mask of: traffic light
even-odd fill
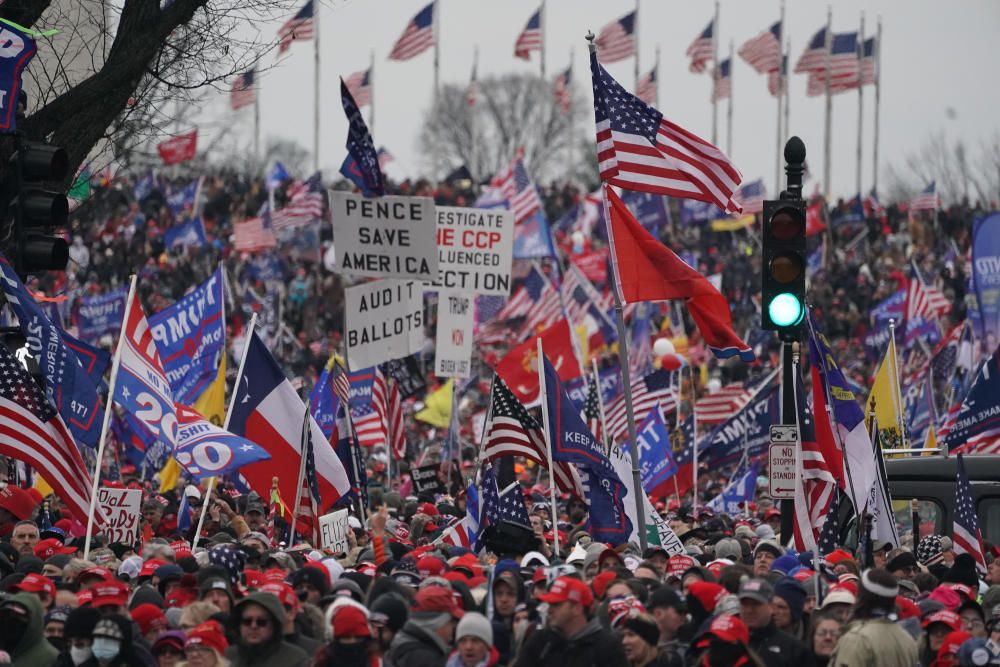
[[[45,183],[61,182],[68,172],[68,156],[63,148],[21,139],[18,144],[16,153],[10,159],[4,185],[4,200],[13,216],[12,259],[18,274],[24,276],[50,270],[64,271],[69,260],[67,240],[50,234],[54,229],[66,227],[68,219],[68,200],[64,194],[45,189]]]
[[[765,201],[763,207],[762,321],[762,329],[778,331],[785,338],[798,338],[798,328],[805,316],[806,245],[805,240],[806,216],[806,204],[802,199]]]

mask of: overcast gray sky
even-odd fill
[[[883,27],[880,185],[885,183],[885,164],[918,147],[931,133],[944,131],[949,138],[965,138],[975,158],[979,143],[1000,129],[1000,81],[995,68],[1000,59],[1000,3],[995,0],[962,0],[948,3],[931,0],[838,0],[833,7],[834,32],[856,31],[864,11],[866,36],[873,34],[880,17]],[[387,147],[398,159],[387,171],[395,179],[419,174],[422,166],[417,140],[423,116],[433,100],[433,59],[430,51],[405,62],[387,61],[389,50],[409,20],[428,0],[323,0],[320,17],[321,87],[320,164],[330,178],[345,155],[346,122],[340,104],[337,77],[367,67],[371,51],[375,50],[376,110],[375,143]],[[652,66],[656,47],[660,45],[660,109],[667,118],[708,139],[711,133],[710,77],[689,73],[684,51],[713,15],[714,3],[703,0],[641,0],[639,29],[641,69]],[[479,78],[514,71],[538,71],[537,52],[530,63],[512,57],[514,41],[540,0],[439,0],[442,82],[467,83],[474,48],[479,45]],[[277,68],[264,74],[261,83],[261,122],[264,139],[282,137],[312,148],[313,44],[297,41]],[[762,176],[769,188],[774,180],[776,100],[767,93],[766,79],[737,57],[733,78],[734,112],[732,158],[749,181]],[[635,8],[630,0],[548,0],[546,4],[546,63],[549,78],[567,66],[571,47],[575,49],[574,74],[589,99],[590,80],[584,35]],[[833,194],[848,196],[854,193],[858,103],[856,91],[833,97]],[[822,179],[824,98],[806,98],[806,75],[791,76],[791,132],[805,140],[812,177]],[[726,51],[730,40],[738,46],[779,18],[779,0],[721,0],[720,43]],[[814,32],[826,22],[827,4],[812,0],[796,0],[786,4],[786,34],[790,39],[793,65]],[[222,94],[205,106],[205,118],[226,117],[240,129],[239,136],[250,146],[252,110],[231,113]],[[872,187],[873,87],[865,87],[863,189]],[[630,90],[634,85],[633,59],[609,65],[608,70]],[[725,147],[725,102],[719,102],[719,146]],[[282,22],[254,27],[265,37],[273,36]],[[588,115],[585,132],[593,132],[592,115]]]

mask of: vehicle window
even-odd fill
[[[978,512],[979,526],[984,540],[996,543],[1000,540],[1000,498],[994,497],[988,497],[979,499],[978,508]]]
[[[937,501],[929,499],[917,499],[917,511],[919,526],[918,539],[931,534],[944,534],[944,508]],[[915,547],[913,536],[913,509],[909,500],[899,500],[892,503],[901,545],[905,548],[911,549]],[[996,514],[998,525],[998,532],[1000,532],[1000,499],[997,499]]]

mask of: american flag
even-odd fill
[[[731,60],[728,58],[719,62],[718,66],[717,77],[714,89],[714,99],[717,100],[731,98],[732,91]]]
[[[833,500],[830,504],[821,530],[817,539],[817,548],[819,556],[823,557],[835,551],[839,545],[839,523],[840,495],[836,493]]]
[[[503,523],[513,523],[530,529],[531,524],[524,502],[524,496],[519,485],[516,481],[501,493],[498,489],[495,474],[491,466],[486,466],[480,482],[481,494],[481,513],[480,530],[490,526],[498,526]]]
[[[742,184],[733,197],[742,208],[745,214],[754,214],[762,212],[763,204],[766,194],[765,188],[761,178],[752,182]]]
[[[311,437],[304,437],[305,445],[304,472],[303,483],[299,493],[298,511],[295,520],[295,529],[297,534],[308,539],[311,546],[318,547],[320,540],[319,519],[321,498],[316,473],[315,456]],[[309,422],[304,419],[304,429],[308,428]]]
[[[661,368],[633,382],[631,387],[635,424],[641,423],[658,402],[666,414],[676,409],[676,396],[671,373]],[[613,400],[606,411],[606,430],[612,441],[616,441],[626,435],[628,425],[624,393]]]
[[[940,198],[936,190],[936,181],[932,181],[925,189],[909,202],[909,206],[911,210],[935,210],[940,208]]]
[[[954,326],[935,347],[931,353],[929,364],[935,378],[950,378],[954,373],[960,344],[967,321]]]
[[[788,85],[788,76],[787,78],[788,69],[787,65],[788,61],[788,55],[783,55],[781,61],[781,66],[779,70],[774,70],[767,73],[767,84],[769,93],[774,97],[778,95],[779,91],[783,94],[787,93]]]
[[[603,431],[601,417],[601,411],[599,385],[600,381],[599,376],[594,376],[590,381],[584,409],[584,417],[590,430],[599,443],[603,441]]]
[[[322,189],[321,172],[317,172],[305,181],[296,183],[289,187],[290,200],[285,207],[270,214],[272,227],[276,230],[291,229],[303,226],[323,217],[324,210]]]
[[[732,383],[722,387],[717,393],[704,396],[696,401],[695,410],[699,424],[712,425],[718,424],[729,420],[742,408],[748,403],[753,395],[752,391],[744,387],[743,383]]]
[[[359,445],[367,447],[378,445],[385,445],[397,460],[404,458],[406,451],[405,428],[403,422],[402,408],[398,385],[392,381],[387,379],[380,368],[375,368],[370,407],[364,411],[359,408],[352,409],[352,418]]]
[[[434,32],[434,15],[435,3],[431,2],[418,13],[414,17],[407,25],[402,34],[396,42],[389,56],[390,60],[407,60],[420,54],[433,46],[435,37]]]
[[[331,382],[334,393],[343,404],[349,405],[350,383],[350,377],[347,371],[339,361],[335,361],[331,373]]]
[[[910,322],[918,318],[937,319],[951,311],[952,304],[942,292],[933,286],[925,284],[918,270],[915,265],[911,265],[911,276],[907,292],[906,311],[906,321]]]
[[[741,208],[731,199],[742,178],[740,172],[720,150],[679,126],[667,121],[660,112],[624,90],[598,62],[596,53],[591,53],[591,66],[594,88],[598,159],[601,180],[627,189],[709,202],[728,212],[740,212]]]
[[[794,73],[808,73],[814,70],[824,68],[826,63],[827,48],[826,43],[826,27],[823,27],[814,35],[806,49],[800,57],[794,69]]]
[[[0,454],[27,464],[40,473],[77,517],[87,517],[91,496],[92,478],[65,423],[34,380],[5,345],[0,345]]]
[[[799,441],[800,445],[799,457],[802,477],[799,483],[795,484],[794,514],[793,522],[795,545],[798,551],[815,549],[819,531],[837,491],[837,482],[824,458],[817,441],[814,418],[806,402],[800,380],[796,377],[795,388],[797,396]]]
[[[561,288],[563,301],[565,305],[570,322],[575,326],[586,322],[588,315],[599,321],[604,320],[610,327],[611,321],[607,314],[612,305],[613,297],[610,292],[606,296],[602,296],[593,285],[575,265],[570,265],[564,276]]]
[[[565,112],[569,112],[572,100],[572,89],[571,85],[572,79],[572,64],[567,69],[557,76],[554,87],[554,96],[561,109]]]
[[[769,29],[750,39],[739,47],[738,54],[752,67],[759,73],[766,73],[778,69],[780,62],[782,34],[782,24],[780,20],[772,25]]]
[[[634,11],[623,17],[604,26],[596,39],[596,45],[601,52],[602,60],[607,63],[619,62],[636,54],[635,23],[636,15]]]
[[[955,517],[953,525],[953,537],[954,549],[957,554],[967,553],[974,557],[978,571],[983,575],[986,571],[986,566],[981,536],[969,481],[964,464],[964,458],[962,454],[957,454],[957,463]]]
[[[531,527],[530,519],[524,503],[524,494],[518,482],[514,482],[500,493],[500,511],[502,519],[505,521],[529,528]]]
[[[372,91],[371,82],[371,68],[352,73],[345,79],[345,83],[356,103],[359,108],[370,104]]]
[[[644,302],[629,305],[635,307],[631,320],[631,328],[629,344],[629,378],[644,376],[652,370],[653,356],[651,337],[653,326],[650,315],[651,304]]]
[[[497,345],[511,342],[511,331],[506,324],[509,320],[525,318],[520,331],[515,337],[519,340],[535,333],[539,328],[544,329],[560,319],[562,315],[562,310],[559,293],[536,264],[530,271],[522,285],[506,304],[500,309],[492,319],[481,328],[476,340],[482,345]]]
[[[829,60],[830,82],[831,93],[844,92],[859,87],[858,33],[848,33],[834,34],[832,40]],[[825,57],[822,64],[810,71],[807,87],[807,96],[817,96],[825,93],[827,76],[827,61]]]
[[[466,93],[466,101],[469,106],[473,106],[476,105],[478,88],[477,81],[477,64],[474,62],[471,73],[470,79]]]
[[[314,14],[314,0],[308,0],[298,12],[278,30],[279,44],[279,54],[286,52],[291,46],[294,41],[313,40],[315,31]]]
[[[535,187],[523,166],[523,149],[519,149],[517,153],[506,169],[494,178],[491,183],[492,187],[500,188],[508,203],[508,207],[514,214],[515,225],[519,224],[530,217],[542,207],[542,202]]]
[[[696,38],[687,49],[686,55],[692,59],[689,65],[690,72],[701,73],[707,69],[707,63],[713,59],[714,55],[714,19],[707,26]]]
[[[481,455],[487,460],[493,461],[503,456],[518,456],[526,458],[544,467],[548,467],[548,452],[542,427],[528,412],[499,376],[494,379],[489,419]],[[554,475],[558,489],[583,498],[582,488],[579,476],[570,463],[556,462]]]
[[[251,253],[276,247],[277,243],[273,232],[270,228],[265,226],[262,218],[258,217],[239,222],[233,224],[234,236],[234,249],[238,252],[247,252]]]
[[[384,170],[386,166],[390,163],[396,159],[389,151],[383,147],[380,147],[377,152],[377,157],[380,169]]]
[[[237,110],[255,103],[257,98],[254,86],[255,82],[255,70],[252,69],[240,75],[234,80],[230,93],[230,105],[232,110]]]
[[[656,103],[658,88],[657,67],[655,66],[641,77],[638,84],[636,92],[637,97],[647,104],[651,105]]]
[[[874,85],[876,77],[876,37],[865,40],[863,47],[863,54],[861,66],[861,85]]]
[[[541,51],[543,46],[543,37],[541,21],[541,8],[531,16],[524,29],[518,37],[515,44],[514,53],[515,57],[528,60],[532,51]]]

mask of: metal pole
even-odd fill
[[[874,96],[873,159],[873,191],[877,191],[877,187],[879,171],[879,122],[881,78],[881,66],[880,57],[882,34],[882,26],[881,17],[879,17],[877,23],[876,39],[873,56],[874,58],[875,75],[874,85],[875,89]]]
[[[539,25],[541,40],[539,52],[540,54],[540,75],[543,82],[545,81],[546,77],[545,44],[545,0],[542,0],[539,12]]]
[[[555,473],[552,450],[553,450],[549,429],[550,419],[548,412],[548,402],[546,396],[546,389],[544,367],[544,351],[541,337],[536,337],[537,367],[541,405],[542,409],[543,427],[548,459],[550,495],[551,499],[553,517],[557,512],[557,503]],[[555,554],[559,555],[559,543],[558,530],[554,523],[553,532],[554,550]]]
[[[719,2],[716,0],[714,17],[712,27],[713,27],[712,38],[713,45],[712,92],[712,144],[717,145],[717,93],[719,68],[717,55],[718,47],[719,21]],[[730,72],[732,72],[732,62],[730,62]]]
[[[314,165],[314,171],[319,171],[320,121],[320,66],[321,62],[320,53],[320,21],[321,3],[314,3],[314,71],[314,139],[313,143]]]
[[[733,110],[733,84],[732,86],[734,71],[734,45],[733,40],[730,41],[729,64],[730,91],[728,96],[727,113],[727,146],[726,153],[728,157],[732,158],[732,132]]]
[[[657,110],[660,108],[660,80],[659,82],[660,74],[659,68],[660,58],[660,45],[657,43],[655,50],[655,58],[652,70],[655,74],[655,79],[654,83],[655,87],[655,97]]]
[[[604,447],[606,453],[610,453],[610,447],[608,439],[607,426],[600,383],[600,376],[596,358],[592,358],[591,362],[593,377],[593,381],[596,385],[599,414],[601,422],[601,442]]]
[[[790,132],[789,118],[790,100],[790,94],[785,93],[784,100],[784,104],[783,143],[787,143]],[[789,74],[788,69],[791,51],[790,46],[790,38],[786,43],[785,53],[782,60],[782,65],[784,66],[783,81],[787,87],[787,84]]]
[[[698,466],[698,459],[697,414],[695,406],[696,402],[695,392],[694,388],[695,384],[693,370],[693,366],[688,366],[691,384],[690,387],[691,412],[693,423],[692,456],[693,493],[692,504],[692,515],[695,515],[698,505],[698,495],[699,491],[698,484],[699,475]],[[679,371],[682,375],[683,370]]]
[[[374,137],[375,129],[375,81],[374,72],[375,66],[374,49],[370,53],[370,64],[368,73],[369,79],[370,108],[369,119],[369,130],[372,137]]]
[[[259,91],[256,91],[254,98],[254,138],[253,147],[255,160],[259,161],[261,160],[260,149],[260,114]],[[256,84],[256,75],[255,77],[255,86]]]
[[[640,0],[636,0],[633,26],[635,47],[635,55],[634,72],[635,86],[634,90],[638,91],[638,87],[640,76],[640,42],[639,38],[640,34],[640,29],[639,18]]]
[[[781,415],[780,424],[793,425],[798,424],[795,412],[795,381],[792,346],[792,341],[782,341],[781,370]],[[781,526],[780,537],[782,542],[786,543],[793,533],[794,500],[784,498],[781,502]]]
[[[778,41],[778,83],[776,93],[777,103],[776,124],[777,122],[776,137],[775,185],[774,193],[780,193],[782,188],[780,178],[783,161],[782,156],[783,145],[782,136],[782,104],[785,76],[781,68],[781,45],[784,35],[785,5],[784,0],[781,1],[780,8],[780,15]],[[732,62],[729,69],[732,73]]]
[[[825,119],[824,142],[824,198],[829,201],[831,190],[832,131],[831,124],[832,115],[831,70],[832,30],[832,8],[828,5],[828,19],[825,37],[826,41],[825,74]]]
[[[300,438],[300,465],[297,478],[297,482],[293,507],[290,519],[289,534],[289,546],[294,545],[296,529],[295,524],[300,507],[301,497],[301,492],[305,478],[306,470],[306,455],[310,433],[310,403],[307,395],[304,401],[305,407],[302,428]],[[356,458],[352,455],[352,463],[354,463],[356,472]],[[318,521],[318,515],[313,519]]]
[[[906,430],[901,408],[902,400],[900,393],[900,389],[898,369],[898,362],[896,352],[895,323],[895,319],[890,319],[889,324],[891,336],[891,348],[890,365],[892,387],[891,388],[893,407],[896,423],[899,428],[900,432],[901,445],[904,449],[908,447]]]
[[[858,88],[858,121],[856,155],[856,191],[860,201],[862,190],[862,161],[863,121],[863,93],[862,68],[864,53],[864,12],[862,12],[858,37],[857,46]]]

